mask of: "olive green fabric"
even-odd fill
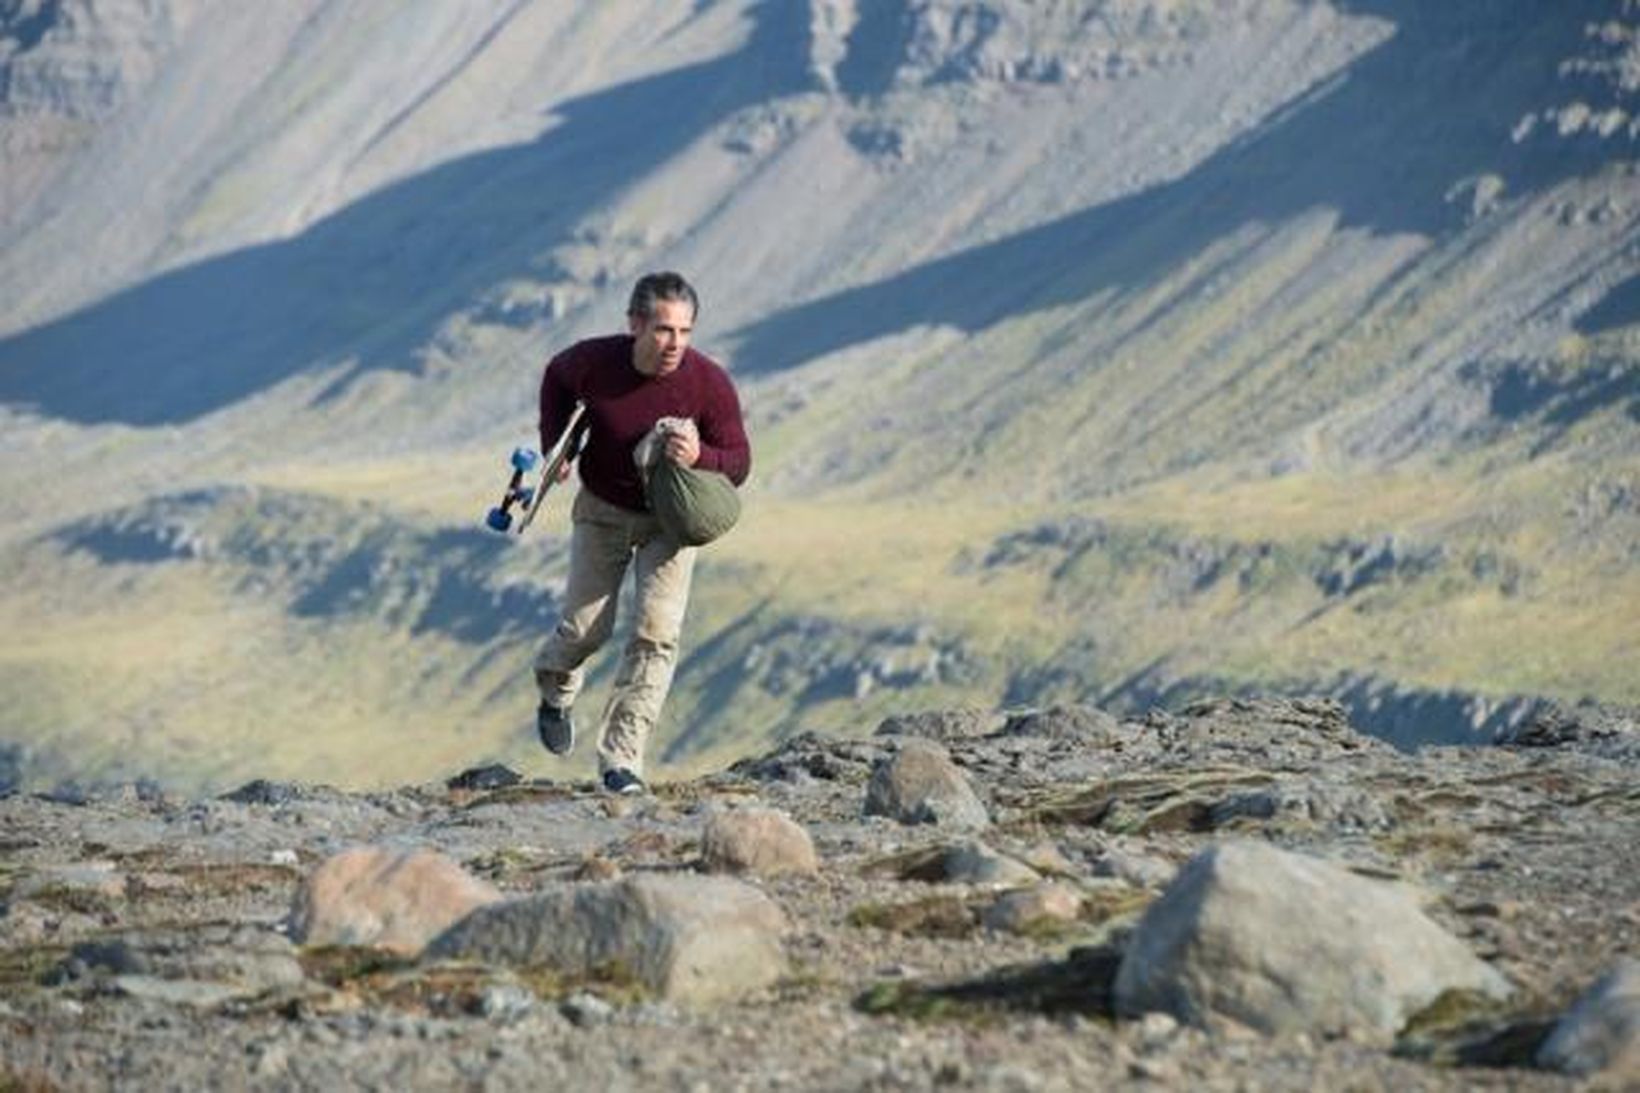
[[[700,546],[722,537],[738,520],[742,509],[739,496],[730,480],[721,473],[682,466],[667,458],[659,458],[647,475],[646,494],[650,509],[665,529],[685,546]]]

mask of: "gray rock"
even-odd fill
[[[1170,883],[1177,873],[1177,869],[1171,862],[1158,857],[1111,848],[1098,857],[1091,865],[1090,870],[1093,876],[1119,879],[1139,888],[1159,889]]]
[[[1240,819],[1263,820],[1285,819],[1324,824],[1348,831],[1381,831],[1394,827],[1394,817],[1390,808],[1369,790],[1333,784],[1313,778],[1287,782],[1230,796],[1211,807],[1209,822],[1216,829]]]
[[[1305,1032],[1388,1043],[1408,1020],[1447,990],[1462,989],[1502,998],[1511,992],[1505,979],[1423,914],[1411,890],[1358,876],[1331,864],[1257,843],[1239,842],[1212,847],[1189,862],[1142,919],[1123,958],[1115,987],[1118,1012],[1133,1017],[1156,1009],[1198,1026],[1217,1013],[1270,1034]]]
[[[113,985],[119,993],[128,997],[160,1002],[170,1005],[201,1010],[214,1008],[239,996],[239,992],[223,984],[205,981],[164,979],[145,975],[122,975],[114,978]]]
[[[866,816],[884,815],[906,824],[928,823],[967,829],[983,828],[990,824],[988,812],[963,773],[951,760],[945,749],[930,741],[912,738],[905,741],[896,753],[875,765],[868,787],[864,810]]]
[[[943,855],[941,862],[945,879],[951,882],[999,887],[1013,887],[1032,884],[1041,879],[1039,874],[1028,865],[977,840],[972,840],[949,847]]]
[[[490,1020],[503,1023],[519,1019],[532,1011],[536,1005],[536,997],[528,989],[512,984],[493,984],[483,989],[478,998],[477,1008],[480,1015]]]
[[[1004,893],[980,915],[982,924],[991,929],[1015,933],[1025,933],[1043,926],[1075,922],[1083,907],[1083,897],[1075,887],[1062,883],[1050,883]]]
[[[611,1004],[598,996],[587,992],[578,992],[561,1001],[559,1008],[564,1017],[577,1027],[586,1028],[606,1023],[613,1018],[615,1011]]]
[[[1040,737],[1080,743],[1089,746],[1108,746],[1120,737],[1120,723],[1114,716],[1095,707],[1062,705],[1015,714],[1009,717],[1002,730],[1002,734],[1008,736]]]
[[[58,980],[106,979],[122,994],[190,1006],[210,1007],[225,999],[254,997],[270,991],[297,986],[304,981],[304,973],[290,940],[271,930],[248,925],[221,924],[192,929],[152,929],[76,944],[57,971]]]
[[[522,776],[508,766],[498,763],[491,763],[467,769],[447,780],[446,787],[451,790],[482,791],[510,787],[522,781]]]
[[[715,813],[707,820],[702,837],[702,865],[710,873],[741,873],[762,876],[789,874],[811,874],[818,871],[819,863],[812,839],[804,828],[778,809],[747,808]]]
[[[501,893],[490,884],[467,873],[458,864],[432,850],[377,847],[355,847],[328,858],[305,880],[294,901],[290,918],[291,938],[308,945],[369,945],[409,954],[419,952],[427,942],[475,909],[502,899]]]
[[[1538,1065],[1578,1077],[1599,1076],[1625,1088],[1629,1082],[1640,1084],[1640,960],[1625,958],[1582,995],[1559,1021],[1536,1055]]]
[[[660,998],[686,1005],[706,1005],[765,987],[780,974],[785,964],[780,939],[788,925],[781,909],[759,890],[732,878],[649,874],[607,884],[558,886],[528,897],[482,907],[437,938],[426,948],[429,957],[463,959],[515,965],[543,965],[570,975],[589,975],[612,966],[623,967]]]
[[[15,886],[12,895],[18,899],[44,899],[64,895],[83,895],[108,899],[122,899],[126,893],[127,883],[125,875],[117,871],[112,862],[89,861],[48,866],[26,877]]]
[[[996,714],[974,709],[928,711],[890,716],[880,723],[874,735],[885,736],[921,737],[938,741],[949,741],[981,737],[992,731],[998,719]]]
[[[258,778],[222,795],[219,799],[240,804],[278,806],[302,799],[306,792],[306,788],[298,784]]]

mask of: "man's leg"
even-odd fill
[[[582,489],[574,504],[570,566],[562,618],[535,658],[534,670],[543,703],[566,711],[576,699],[584,681],[584,662],[607,641],[614,628],[619,591],[631,554],[631,536],[613,507]]]
[[[697,550],[680,545],[656,531],[639,547],[636,555],[637,615],[633,638],[627,646],[602,723],[598,744],[600,771],[625,770],[642,778],[645,743],[657,721],[672,680]]]

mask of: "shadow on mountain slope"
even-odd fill
[[[621,86],[561,106],[562,123],[534,143],[460,158],[365,197],[287,241],[254,246],[168,273],[67,316],[0,342],[0,401],[83,423],[169,424],[193,420],[301,373],[347,363],[344,383],[375,369],[415,371],[417,354],[444,318],[504,278],[540,266],[540,256],[569,239],[577,221],[623,187],[647,175],[721,118],[771,93],[794,90],[805,71],[806,13],[798,0],[779,0],[756,8],[754,31],[741,52]]]
[[[772,373],[837,350],[917,325],[946,325],[973,332],[1011,315],[1083,300],[1106,288],[1140,289],[1247,223],[1277,223],[1310,209],[1336,209],[1341,225],[1383,234],[1436,235],[1463,222],[1445,196],[1456,183],[1489,172],[1505,177],[1511,193],[1530,191],[1593,166],[1596,149],[1513,143],[1510,132],[1522,116],[1554,99],[1558,61],[1584,42],[1584,22],[1605,12],[1600,3],[1519,2],[1515,0],[1455,0],[1437,5],[1411,0],[1356,0],[1347,10],[1393,21],[1395,34],[1335,78],[1179,179],[877,282],[792,308],[733,333],[738,371]]]
[[[1634,276],[1622,282],[1608,292],[1601,301],[1578,318],[1575,325],[1578,332],[1585,335],[1596,335],[1629,326],[1640,325],[1640,276]]]
[[[516,543],[487,531],[465,528],[423,529],[397,521],[368,506],[351,506],[309,496],[270,490],[215,487],[158,497],[135,506],[75,522],[50,534],[49,540],[108,565],[215,567],[240,576],[239,595],[281,597],[296,618],[332,620],[372,619],[415,636],[432,633],[474,645],[535,637],[560,608],[557,591],[540,581],[509,579],[507,563]],[[547,567],[561,567],[566,546],[561,539],[543,547]]]
[[[80,422],[155,425],[190,421],[303,373],[346,365],[343,385],[370,371],[419,369],[418,355],[444,319],[508,277],[531,270],[613,191],[650,172],[728,114],[806,81],[807,10],[796,0],[757,6],[755,27],[743,51],[567,103],[561,124],[532,144],[460,158],[366,197],[288,241],[256,246],[166,274],[63,318],[0,342],[0,401]],[[1358,0],[1351,9],[1392,20],[1397,33],[1335,81],[1176,181],[868,285],[787,310],[733,334],[738,370],[747,373],[777,371],[856,343],[923,323],[979,329],[1005,317],[1083,299],[1107,286],[1141,287],[1246,222],[1276,222],[1309,208],[1337,208],[1343,223],[1382,233],[1435,234],[1457,218],[1444,199],[1453,183],[1483,172],[1500,173],[1517,192],[1580,170],[1580,156],[1510,143],[1509,132],[1519,117],[1552,97],[1556,61],[1582,43],[1582,23],[1605,9],[1595,1],[1464,0],[1431,6],[1411,0]],[[845,72],[856,91],[883,67],[879,57],[864,72]]]

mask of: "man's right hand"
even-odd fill
[[[555,482],[562,483],[568,480],[572,472],[573,461],[569,460],[565,460],[558,468]]]

